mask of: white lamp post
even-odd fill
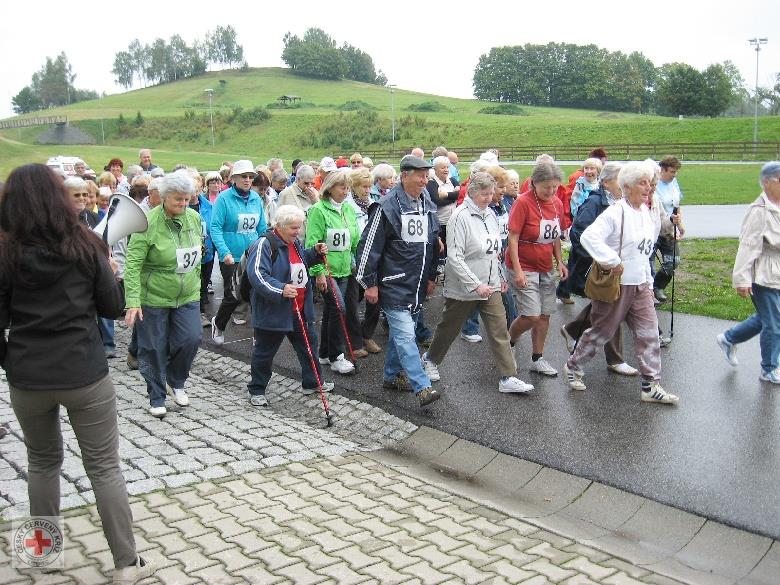
[[[759,98],[758,93],[759,85],[759,56],[762,45],[767,43],[769,39],[756,37],[748,40],[751,46],[755,46],[756,56],[756,70],[755,93],[755,102],[754,125],[754,136],[753,140],[755,145],[758,141],[758,102]]]

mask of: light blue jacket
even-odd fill
[[[231,254],[235,262],[239,261],[245,250],[267,230],[263,202],[258,194],[250,190],[247,198],[242,197],[234,186],[220,193],[213,206],[210,231],[211,237],[220,260]],[[239,215],[242,223],[239,227]]]
[[[205,236],[203,240],[204,252],[201,263],[205,264],[214,260],[214,245],[210,233],[210,227],[213,205],[205,195],[199,195],[199,211],[203,231],[202,235]]]

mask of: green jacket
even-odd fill
[[[174,219],[167,218],[161,204],[150,211],[147,217],[149,226],[146,232],[133,234],[130,239],[125,266],[125,295],[127,308],[136,308],[145,306],[167,308],[176,308],[200,299],[200,282],[202,250],[202,228],[199,214],[188,207],[184,214]],[[188,272],[178,273],[177,249],[196,249],[201,253],[197,258],[182,255],[181,262],[189,267],[195,266]]]
[[[345,277],[352,274],[353,260],[360,238],[356,217],[354,209],[346,200],[342,203],[341,210],[337,211],[331,201],[322,199],[308,209],[306,223],[306,242],[305,247],[309,248],[321,241],[325,242],[329,249],[327,259],[334,277]],[[327,274],[324,264],[319,264],[309,269],[310,275],[315,276],[322,274]],[[344,229],[348,234],[349,241],[345,250],[337,252],[337,248],[344,246]]]

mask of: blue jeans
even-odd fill
[[[384,311],[387,318],[390,331],[386,353],[384,368],[384,380],[392,380],[404,370],[407,374],[414,393],[418,394],[422,390],[431,386],[431,382],[424,371],[415,338],[415,319],[409,309],[401,307],[384,307]]]
[[[106,352],[113,352],[116,348],[114,339],[115,335],[114,320],[105,318],[98,318],[98,326],[101,336],[103,345]]]
[[[506,314],[507,322],[507,330],[511,325],[511,323],[518,317],[514,296],[509,288],[506,293],[502,293],[502,299],[504,306]]]
[[[200,344],[203,329],[200,321],[199,302],[195,301],[176,308],[143,307],[143,320],[137,321],[135,327],[138,337],[138,354],[139,370],[146,381],[151,407],[164,406],[166,395],[166,383],[176,389],[182,389],[186,380]]]
[[[780,290],[753,284],[751,288],[753,292],[752,299],[757,312],[747,319],[725,332],[725,338],[730,343],[742,343],[760,334],[761,364],[763,372],[770,372],[778,367],[778,355],[780,351]]]
[[[293,317],[293,331],[274,331],[255,328],[254,333],[255,343],[251,357],[251,379],[248,385],[248,390],[251,395],[264,395],[272,374],[272,362],[284,338],[288,338],[295,351],[302,370],[302,388],[307,389],[318,389],[317,379],[312,368],[308,350],[298,322],[297,317]],[[313,357],[317,355],[317,338],[313,322],[305,323]],[[314,362],[321,381],[322,373],[320,366],[315,357]]]
[[[424,309],[421,307],[419,311],[412,316],[415,324],[415,339],[420,342],[430,340],[434,333],[425,325],[424,318]]]
[[[475,335],[479,334],[479,310],[477,309],[469,315],[468,319],[464,322],[461,328],[461,334],[466,335]]]

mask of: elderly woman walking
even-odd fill
[[[760,334],[761,368],[760,380],[780,385],[780,371],[778,367],[778,355],[780,351],[780,161],[773,161],[765,164],[760,173],[760,184],[763,190],[757,199],[750,206],[742,224],[740,240],[732,276],[733,286],[742,298],[751,298],[757,311],[749,318],[717,336],[717,341],[731,366],[737,366],[736,345]]]
[[[613,336],[624,320],[633,334],[635,352],[641,376],[641,400],[650,403],[677,404],[679,400],[676,395],[666,392],[660,385],[661,359],[657,317],[653,302],[652,278],[648,260],[658,235],[658,226],[652,219],[648,209],[651,184],[655,173],[654,168],[645,162],[630,162],[623,166],[618,175],[618,182],[624,197],[603,212],[582,233],[580,240],[584,248],[602,269],[611,270],[620,277],[620,295],[613,303],[592,299],[591,326],[581,337],[574,352],[563,367],[570,389],[582,391],[586,389],[582,368]]]
[[[159,193],[163,203],[148,213],[148,231],[132,236],[128,249],[125,270],[126,304],[126,324],[131,327],[135,324],[138,336],[138,369],[146,380],[150,403],[149,414],[161,418],[166,415],[166,384],[170,387],[176,403],[182,407],[190,404],[184,386],[201,340],[202,332],[199,306],[201,282],[202,228],[199,214],[187,206],[196,186],[186,171],[179,171],[160,179]]]

